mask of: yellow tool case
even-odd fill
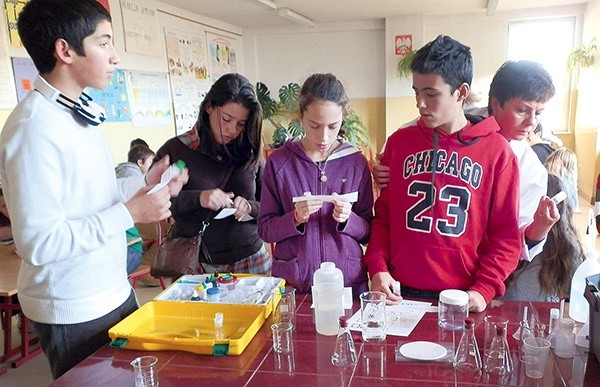
[[[196,297],[203,284],[212,277],[205,275],[186,275],[176,281],[152,300],[110,329],[111,346],[121,348],[143,350],[180,350],[199,354],[224,355],[238,355],[243,352],[281,298],[279,289],[284,288],[285,280],[278,278],[234,273],[235,281],[224,281],[216,286],[220,289],[221,295],[219,302],[210,302],[202,295]],[[222,313],[222,331],[216,328],[215,317],[217,313]],[[224,279],[232,276],[223,275]]]

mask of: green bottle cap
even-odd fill
[[[186,165],[184,161],[182,160],[178,160],[175,164],[175,165],[180,171],[184,169]]]

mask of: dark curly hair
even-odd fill
[[[439,35],[436,39],[426,44],[415,53],[410,68],[413,73],[424,74],[436,74],[441,76],[447,84],[451,85],[451,92],[454,92],[461,84],[465,83],[470,86],[473,78],[473,59],[469,47],[445,35]]]

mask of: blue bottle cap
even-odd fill
[[[208,288],[206,291],[208,295],[214,295],[219,293],[219,289],[216,287],[212,287],[214,288]]]

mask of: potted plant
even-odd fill
[[[400,60],[397,67],[397,73],[399,78],[409,78],[411,74],[411,69],[410,67],[414,57],[415,53],[415,51],[411,51],[401,59]]]
[[[567,61],[567,69],[572,70],[578,68],[583,68],[590,67],[594,62],[594,58],[595,52],[597,48],[594,37],[588,46],[584,45],[572,51],[569,55]]]

